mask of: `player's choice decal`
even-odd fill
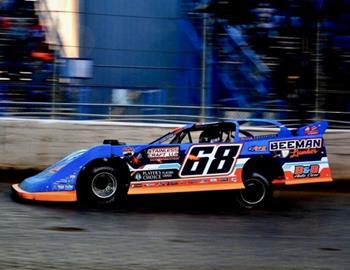
[[[187,155],[185,159],[182,167],[180,171],[180,176],[183,177],[206,176],[215,175],[227,175],[232,172],[233,167],[236,161],[241,149],[241,145],[233,144],[229,144],[225,145],[198,145],[192,146]]]

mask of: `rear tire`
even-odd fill
[[[240,206],[247,208],[253,208],[260,207],[264,205],[271,199],[272,195],[272,187],[268,180],[262,175],[257,173],[254,173],[244,181],[245,189],[240,190],[237,194],[236,199]]]
[[[86,205],[103,206],[114,205],[123,200],[127,194],[128,188],[128,183],[124,180],[126,179],[119,169],[106,165],[105,165],[103,166],[97,166],[87,170],[84,175],[80,181],[78,191],[78,197],[79,201]]]

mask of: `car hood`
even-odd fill
[[[117,156],[122,158],[127,151],[139,151],[145,147],[145,145],[120,145],[116,146],[114,145],[105,144],[92,147],[92,148],[76,151],[65,157],[61,160],[55,163],[38,174],[22,181],[19,185],[20,188],[27,192],[38,192],[61,191],[71,191],[75,189],[76,181],[83,166],[96,159],[116,157]]]
[[[63,159],[55,163],[36,175],[28,178],[21,182],[19,186],[25,191],[30,192],[40,192],[66,190],[73,190],[75,181],[78,171],[72,173],[68,176],[63,174],[62,173],[63,168],[88,151],[89,150],[83,149],[82,150],[76,151],[63,158]]]

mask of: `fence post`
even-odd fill
[[[203,123],[205,121],[206,115],[206,71],[206,51],[207,35],[206,31],[207,25],[207,14],[203,13],[202,34],[202,59],[201,63],[202,67],[201,66],[202,71],[201,76],[201,102],[200,115],[200,119]]]

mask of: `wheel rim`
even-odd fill
[[[114,195],[117,190],[117,182],[116,177],[112,174],[108,172],[101,172],[94,177],[91,183],[92,192],[98,197],[104,199],[108,198]]]
[[[245,184],[245,189],[241,190],[240,193],[241,198],[243,202],[249,205],[254,205],[258,204],[264,200],[266,193],[266,187],[264,183],[256,179],[249,179]]]

